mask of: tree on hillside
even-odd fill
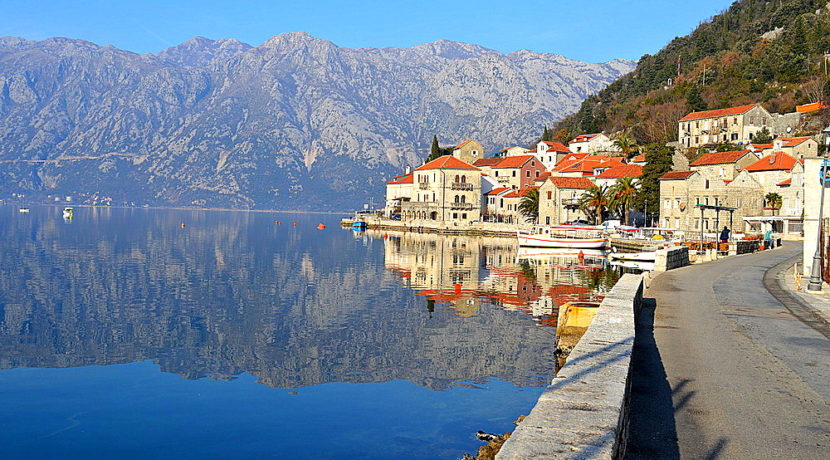
[[[535,220],[539,213],[539,192],[538,188],[529,188],[524,193],[519,204],[519,210],[524,216],[533,218]]]
[[[763,127],[753,138],[752,143],[757,144],[766,144],[771,143],[773,139],[767,127]]]
[[[659,177],[672,169],[673,162],[672,157],[674,153],[673,149],[659,144],[649,144],[644,147],[644,151],[646,151],[648,162],[643,168],[643,173],[640,179],[640,189],[636,196],[635,203],[637,209],[646,213],[653,213],[659,209],[660,189],[660,184]]]
[[[603,213],[609,207],[609,197],[610,195],[606,186],[597,186],[595,185],[586,190],[581,196],[579,200],[579,208],[588,215],[593,216],[596,225],[602,223]]]
[[[609,192],[611,196],[610,201],[610,207],[617,210],[621,211],[624,217],[623,225],[629,225],[630,221],[630,209],[634,206],[640,186],[638,180],[632,177],[622,177],[617,179],[616,183],[610,187]]]
[[[687,92],[686,97],[688,108],[690,112],[697,112],[707,110],[707,104],[703,99],[700,92],[700,88],[696,85],[695,85]]]
[[[549,130],[547,126],[544,126],[543,134],[542,135],[541,139],[542,141],[546,141],[548,142],[552,140],[553,135],[553,131]]]

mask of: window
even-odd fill
[[[462,175],[461,178],[461,182],[462,184],[466,183],[466,176]]]
[[[532,160],[531,163],[531,167],[535,167],[536,165],[535,166],[535,161]]]
[[[538,169],[535,173],[535,177],[538,178],[540,177],[540,172]]]
[[[465,213],[462,214],[462,219],[467,219],[467,214]]]
[[[472,150],[471,152],[472,156],[476,156],[478,155],[478,151],[476,150]]]
[[[515,177],[516,177],[516,171],[514,171],[516,170],[512,171],[512,176]]]
[[[460,198],[460,203],[466,203],[466,196],[462,195]]]
[[[547,194],[547,199],[550,200],[552,199],[552,191],[548,191]]]
[[[454,179],[455,182],[458,183],[460,182],[460,178],[459,175],[456,175]]]
[[[710,183],[708,179],[706,179],[705,182],[705,189],[709,189],[710,187]],[[708,197],[707,199],[707,205],[708,203]]]
[[[453,219],[457,219],[458,216],[457,213],[453,213]]]
[[[497,169],[495,172],[495,177],[498,177],[499,176],[499,172]]]
[[[699,205],[700,203],[700,199],[698,196],[696,199],[696,204]]]
[[[738,134],[736,133],[732,133],[731,136],[731,140],[736,141],[734,140],[738,140]]]
[[[545,221],[546,225],[550,225],[550,216],[546,216],[545,219]]]
[[[532,171],[528,170],[526,172],[526,177],[529,177],[527,178],[531,177],[531,172]]]

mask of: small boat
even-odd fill
[[[365,231],[367,227],[367,223],[364,221],[354,221],[352,225],[353,230],[360,231]]]
[[[630,253],[616,252],[610,255],[612,259],[617,260],[640,261],[655,261],[656,255],[655,251],[647,251],[645,252],[634,252]]]
[[[566,248],[595,249],[600,249],[605,248],[608,243],[607,237],[602,227],[586,226],[544,226],[540,227],[533,227],[530,232],[522,231],[517,231],[517,237],[520,246],[529,247]]]
[[[316,228],[319,230],[322,230],[326,228],[326,225],[322,223],[318,224]]]
[[[74,215],[74,210],[70,207],[66,207],[68,208],[64,208],[62,214],[64,219],[72,219]]]
[[[30,211],[30,209],[28,208],[19,208],[19,213],[29,213]]]

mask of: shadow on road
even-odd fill
[[[656,303],[653,298],[644,298],[641,310],[636,320],[636,334],[631,361],[631,382],[629,435],[625,458],[630,459],[679,459],[679,452],[672,399],[672,389],[669,384],[653,332]]]

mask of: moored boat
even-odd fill
[[[19,213],[29,213],[31,209],[23,207],[25,208],[19,208]]]
[[[602,227],[562,226],[544,226],[540,227],[534,227],[530,232],[522,231],[517,231],[517,237],[520,246],[529,247],[558,248],[568,248],[601,249],[606,247],[608,243],[607,237]]]

